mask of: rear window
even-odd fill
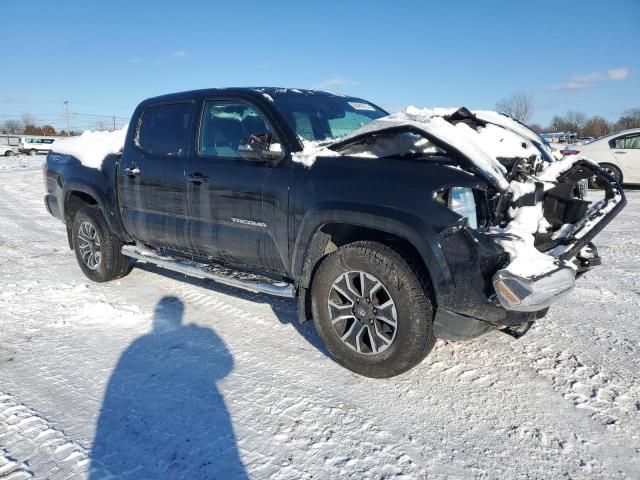
[[[186,153],[189,138],[189,134],[193,111],[193,103],[186,102],[153,106],[146,108],[139,121],[135,140],[137,146],[151,153],[162,155],[180,156]]]

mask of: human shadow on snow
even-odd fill
[[[291,299],[259,293],[253,293],[245,290],[224,285],[211,280],[205,280],[188,276],[152,265],[140,263],[136,263],[135,267],[155,275],[160,275],[188,284],[208,289],[216,293],[220,293],[256,303],[268,304],[280,323],[291,326],[301,337],[325,356],[333,361],[333,359],[322,342],[315,329],[313,322],[309,321],[300,324],[297,311],[297,299]]]
[[[184,305],[177,297],[165,296],[156,306],[152,331],[136,339],[121,356],[108,383],[98,422],[91,454],[90,479],[100,479],[113,475],[119,478],[146,479],[206,479],[213,478],[236,479],[248,478],[238,453],[232,424],[222,396],[216,387],[216,382],[225,377],[233,368],[233,359],[222,340],[209,328],[182,324]]]

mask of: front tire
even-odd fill
[[[432,306],[425,292],[424,283],[426,279],[410,266],[403,256],[385,245],[370,241],[360,241],[343,246],[323,259],[313,279],[312,290],[312,306],[315,326],[326,347],[337,362],[354,372],[367,377],[382,378],[398,375],[419,364],[431,350],[435,342],[433,331]]]
[[[122,242],[110,232],[109,228],[99,208],[95,206],[81,208],[74,217],[72,228],[72,242],[77,261],[84,274],[91,280],[99,283],[106,282],[123,277],[129,273],[132,267],[129,262],[128,258],[121,254]]]
[[[14,152],[12,150],[8,150],[5,152],[5,156],[9,157],[14,155]]]
[[[35,156],[37,153],[38,152],[34,149],[30,149],[32,150],[29,150],[29,155],[31,156]]]

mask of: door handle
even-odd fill
[[[140,175],[140,169],[137,167],[132,168],[128,167],[123,170],[124,174],[129,177],[135,177]]]
[[[199,173],[195,173],[187,176],[187,181],[197,184],[208,182],[209,179],[210,178]]]
[[[613,153],[620,154],[625,154],[628,152],[622,151],[616,151]]]

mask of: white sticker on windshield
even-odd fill
[[[375,110],[371,105],[365,103],[357,102],[348,102],[349,105],[356,110],[372,111],[376,111]]]

